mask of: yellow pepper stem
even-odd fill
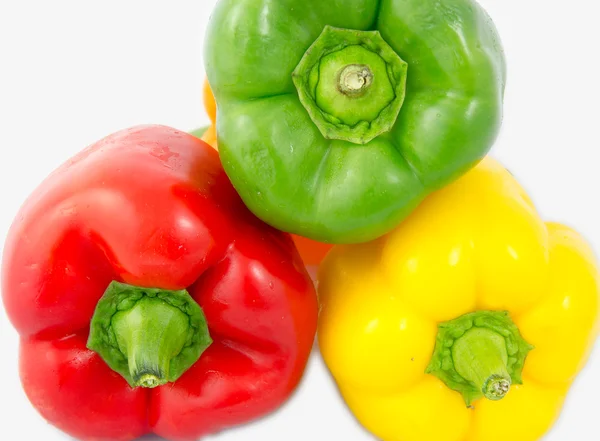
[[[440,324],[433,355],[426,372],[439,378],[450,388],[462,394],[468,407],[473,401],[484,397],[495,401],[503,398],[508,394],[512,384],[522,384],[521,376],[527,354],[533,349],[522,337],[518,329],[507,312],[497,311],[477,311]]]
[[[508,357],[505,339],[500,334],[485,328],[472,328],[456,341],[452,348],[452,356],[456,371],[465,379],[471,382],[473,386],[480,388],[484,396],[491,400],[501,400],[509,391],[512,381],[507,369]]]

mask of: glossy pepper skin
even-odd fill
[[[4,251],[2,272],[3,300],[9,318],[20,334],[20,370],[23,386],[32,403],[47,421],[77,439],[127,441],[152,432],[170,440],[193,440],[207,434],[258,418],[278,408],[290,395],[300,379],[312,347],[317,317],[317,303],[313,286],[289,237],[262,223],[245,208],[226,176],[214,149],[192,136],[163,126],[145,126],[128,129],[105,138],[73,158],[48,177],[24,204],[11,228]],[[178,380],[152,389],[130,386],[122,375],[112,370],[97,353],[87,348],[91,319],[99,314],[99,301],[112,281],[165,291],[187,289],[191,300],[202,308],[213,342]]]
[[[542,221],[528,196],[508,171],[491,159],[487,159],[452,185],[433,194],[402,224],[386,236],[366,244],[334,247],[320,268],[319,293],[321,308],[318,333],[320,349],[349,407],[364,426],[382,441],[535,441],[540,439],[557,419],[570,385],[586,362],[599,330],[599,280],[597,264],[588,244],[575,232],[566,226]],[[437,376],[434,349],[448,322],[468,314],[504,316],[504,310],[519,332],[525,354],[523,370],[498,402],[482,397],[471,401],[468,408],[463,396]],[[474,357],[465,357],[471,367],[481,362],[481,345],[490,344],[490,339],[477,342],[480,348],[468,348]]]
[[[220,0],[211,17],[206,37],[205,66],[218,108],[217,134],[223,166],[247,206],[261,219],[282,230],[327,243],[355,243],[371,240],[393,229],[428,193],[446,185],[474,166],[490,149],[501,125],[505,75],[504,55],[496,29],[486,12],[474,0],[281,0]]]
[[[205,109],[212,124],[208,127],[198,129],[191,134],[198,137],[216,149],[218,149],[216,134],[216,113],[217,115],[216,103],[209,83],[206,78],[203,84],[203,101]],[[315,241],[301,236],[292,235],[292,238],[305,265],[310,266],[318,266],[332,246],[332,245]]]

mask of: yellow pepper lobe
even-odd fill
[[[362,425],[372,432],[378,439],[386,441],[465,441],[472,423],[472,410],[465,407],[464,402],[460,395],[449,389],[438,379],[432,376],[425,376],[419,382],[402,394],[383,394],[353,389],[341,389],[342,395]]]
[[[424,372],[434,347],[436,331],[435,324],[416,313],[399,298],[379,271],[366,268],[363,261],[380,252],[376,244],[354,247],[340,255],[339,251],[346,247],[340,247],[325,259],[341,270],[332,278],[324,276],[319,278],[321,312],[321,325],[318,335],[320,349],[336,381],[351,385],[359,390],[400,391],[407,389],[425,376]],[[365,302],[365,296],[369,296],[369,302]],[[340,339],[340,334],[346,338]]]
[[[566,388],[562,387],[556,389],[538,385],[525,376],[524,385],[516,385],[512,387],[510,393],[500,401],[481,400],[474,404],[473,418],[468,437],[462,441],[539,441],[557,419],[566,393]]]
[[[597,335],[600,312],[600,279],[592,250],[581,236],[568,227],[556,224],[548,224],[550,248],[550,282],[546,297],[533,309],[515,319],[524,337],[537,348],[529,356],[524,372],[527,377],[548,386],[561,386],[572,382],[585,364],[588,358]]]

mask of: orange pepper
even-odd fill
[[[216,127],[215,125],[216,121],[216,102],[208,81],[208,79],[205,79],[203,87],[203,101],[204,107],[211,122],[210,127],[202,134],[201,139],[208,144],[217,150],[217,146]]]
[[[205,109],[210,120],[214,126],[216,119],[216,113],[217,111],[216,102],[209,83],[206,77],[203,86],[203,101]]]
[[[291,235],[305,265],[319,265],[327,253],[332,247],[332,245],[314,241],[297,235]],[[202,136],[201,139],[214,148],[218,149],[216,133],[216,119],[217,109],[216,102],[207,78],[205,79],[203,87],[203,100],[204,106],[211,123],[211,125]]]
[[[332,245],[315,241],[301,236],[293,235],[292,233],[292,237],[302,259],[305,265],[319,265],[332,247]]]
[[[217,142],[215,125],[211,123],[211,126],[202,134],[201,139],[201,140],[205,142],[211,146],[215,149],[217,149]]]

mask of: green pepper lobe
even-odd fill
[[[501,127],[506,64],[497,31],[486,12],[473,0],[350,0],[325,2],[321,0],[220,0],[211,17],[205,41],[205,68],[219,108],[217,132],[222,163],[233,184],[248,207],[263,220],[281,230],[330,243],[355,243],[374,239],[396,227],[430,192],[445,186],[474,166],[490,149]]]

